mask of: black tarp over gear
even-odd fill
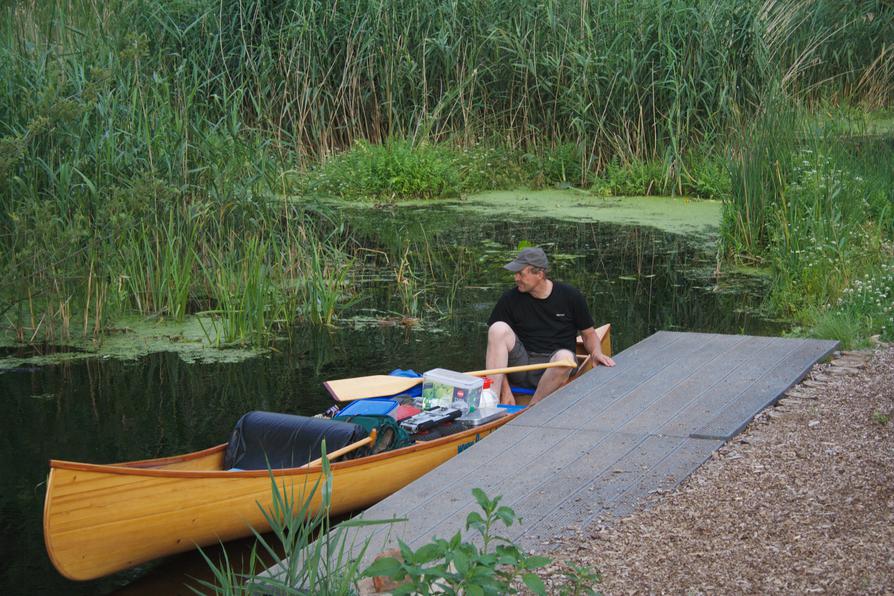
[[[256,470],[261,469],[281,469],[301,466],[322,456],[321,442],[325,438],[327,454],[367,437],[369,433],[362,426],[353,423],[294,415],[259,411],[253,411],[244,415],[237,421],[228,443],[224,460],[224,469]],[[369,453],[369,449],[361,448],[345,457],[350,457]]]

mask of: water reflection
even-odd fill
[[[94,360],[51,367],[17,369],[0,375],[0,391],[9,410],[4,418],[0,455],[7,484],[0,501],[3,513],[2,559],[4,592],[107,593],[144,574],[151,587],[162,578],[180,578],[182,571],[161,567],[131,571],[95,582],[70,583],[53,570],[44,551],[41,529],[43,486],[49,457],[104,463],[187,452],[223,442],[237,418],[247,410],[262,409],[311,415],[331,404],[321,385],[324,380],[411,367],[421,371],[439,366],[462,371],[484,367],[485,319],[499,294],[511,284],[511,274],[502,269],[521,240],[544,246],[554,262],[552,277],[579,287],[587,296],[597,322],[613,322],[614,351],[620,351],[659,329],[762,334],[777,334],[779,326],[754,316],[750,310],[760,302],[761,287],[736,286],[734,278],[715,278],[713,252],[683,238],[644,228],[548,221],[481,221],[480,215],[445,214],[427,209],[342,214],[361,249],[356,255],[365,265],[355,281],[355,290],[364,297],[334,330],[299,328],[270,354],[239,364],[184,364],[176,354],[159,353],[136,361]],[[129,586],[131,593],[141,588],[138,582]]]

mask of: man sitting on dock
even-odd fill
[[[603,354],[594,327],[594,322],[582,294],[572,286],[551,280],[547,277],[548,259],[540,247],[522,249],[516,258],[503,267],[515,273],[515,287],[506,291],[496,304],[489,318],[488,340],[486,356],[486,368],[490,369],[561,360],[575,360],[576,338],[579,334],[594,365],[614,366],[614,360]],[[567,381],[573,368],[550,368],[549,369],[508,374],[508,379],[513,385],[536,390],[530,403],[534,404],[554,391]],[[515,400],[503,375],[493,375],[493,390],[504,404],[514,404]]]

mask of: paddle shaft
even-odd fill
[[[551,362],[522,365],[501,368],[472,371],[468,371],[463,373],[474,376],[485,376],[499,374],[506,374],[559,367],[574,368],[577,364],[569,360],[561,360]],[[417,383],[422,382],[423,378],[419,377],[416,381]]]
[[[502,368],[473,371],[464,373],[475,376],[485,376],[495,374],[505,374],[517,372],[522,372],[557,367],[573,368],[577,366],[575,363],[569,360],[560,360],[558,361],[550,362],[515,366]]]
[[[331,461],[341,456],[368,444],[374,443],[377,434],[377,430],[373,429],[369,436],[335,451],[330,454],[327,454],[327,458]],[[308,468],[318,466],[322,464],[323,459],[322,457],[308,463],[303,467]]]
[[[569,360],[560,360],[558,361],[514,366],[501,368],[472,371],[468,371],[464,373],[470,375],[479,377],[498,374],[505,374],[558,367],[575,368],[577,364]],[[417,384],[423,381],[423,376],[416,379],[411,379]]]
[[[423,381],[423,377],[408,377],[384,375],[375,375],[364,377],[327,381],[323,385],[337,402],[345,402],[368,398],[399,394],[412,388]],[[502,368],[474,371],[465,374],[484,376],[490,374],[500,374],[543,369],[555,367],[565,367],[574,368],[574,361],[564,360]]]

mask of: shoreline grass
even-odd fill
[[[894,265],[894,170],[894,137],[848,142],[836,127],[844,118],[829,118],[831,125],[817,126],[812,116],[790,105],[781,110],[768,103],[768,108],[745,129],[731,161],[733,191],[725,206],[722,236],[728,260],[756,262],[769,268],[774,275],[766,308],[798,323],[797,333],[840,339],[847,348],[863,345],[875,334],[885,341],[894,340],[894,283],[889,272]]]

